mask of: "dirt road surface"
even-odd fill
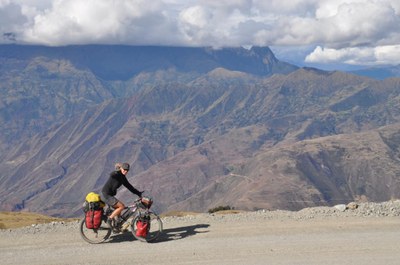
[[[56,223],[17,229],[0,231],[0,265],[15,264],[46,265],[61,264],[160,264],[164,265],[175,264],[339,264],[394,264],[400,264],[400,217],[321,216],[304,216],[300,218],[288,217],[284,214],[272,215],[250,213],[230,215],[215,215],[203,214],[187,217],[164,217],[164,235],[154,243],[145,243],[135,240],[130,233],[115,235],[107,242],[95,245],[89,244],[80,238],[77,223]]]

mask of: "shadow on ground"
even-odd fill
[[[154,241],[148,243],[158,243],[181,239],[201,233],[206,233],[210,231],[206,230],[198,230],[201,229],[205,229],[209,227],[209,224],[199,224],[195,225],[164,229],[162,233],[159,238]],[[132,233],[127,231],[127,232],[119,234],[112,235],[108,243],[114,243],[130,241],[138,241],[133,237]]]
[[[173,240],[177,240],[181,239],[201,233],[206,233],[210,231],[206,230],[202,230],[200,231],[197,229],[205,229],[209,227],[211,225],[207,224],[198,224],[196,225],[187,226],[183,227],[180,227],[165,229],[158,240],[157,239],[155,243],[160,242],[164,242]]]

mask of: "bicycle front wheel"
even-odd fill
[[[140,241],[145,242],[149,242],[153,241],[158,238],[161,233],[162,233],[163,227],[162,222],[159,216],[156,214],[152,212],[148,212],[143,214],[143,213],[139,215],[134,218],[131,224],[131,228],[133,236]],[[144,214],[147,218],[146,230],[145,232],[141,231],[137,231],[141,229],[140,228],[140,226],[138,230],[138,222],[142,221],[143,220],[143,216]]]
[[[86,222],[85,218],[83,218],[80,223],[80,233],[82,238],[87,242],[92,244],[96,244],[101,243],[108,239],[110,236],[112,231],[111,229],[105,221],[106,220],[102,220],[100,227],[96,229],[90,229],[86,227]]]

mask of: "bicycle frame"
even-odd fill
[[[132,217],[136,215],[137,215],[138,209],[139,207],[136,205],[138,204],[132,204],[134,205],[127,206],[122,212],[119,218],[117,226],[121,226],[126,222]]]
[[[140,199],[136,199],[133,204],[126,206],[119,217],[119,219],[116,225],[117,228],[121,228],[122,225],[128,221],[131,217],[136,216],[141,214],[141,210],[140,212],[141,207],[139,206],[140,202]],[[105,211],[105,216],[107,217],[112,213],[113,209],[111,206],[107,205],[107,207]],[[144,211],[148,211],[148,209],[143,209]]]

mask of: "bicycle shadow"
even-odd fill
[[[127,231],[122,233],[116,234],[112,234],[107,242],[108,243],[119,243],[129,241],[137,241],[137,239],[133,236],[131,231]]]
[[[198,225],[193,225],[189,226],[164,229],[163,232],[158,239],[153,243],[168,242],[166,241],[178,240],[201,233],[205,233],[209,232],[208,230],[202,231],[197,230],[200,229],[205,229],[209,227],[211,225],[207,224],[196,224]]]
[[[191,236],[201,233],[205,233],[209,232],[208,230],[204,231],[200,231],[197,229],[205,229],[209,227],[209,224],[199,224],[195,225],[164,229],[160,236],[154,241],[148,243],[158,243],[170,241],[175,240],[179,240]],[[113,234],[107,242],[110,243],[119,243],[129,241],[138,241],[135,239],[130,231],[122,233],[118,234]]]

